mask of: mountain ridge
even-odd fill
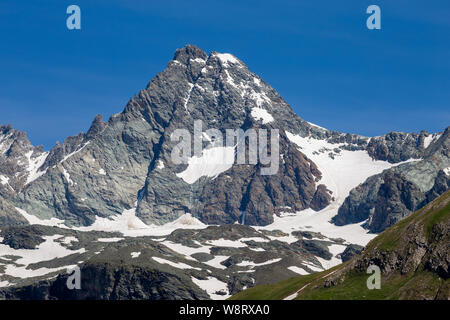
[[[300,180],[285,172],[277,178],[284,186],[278,186],[278,190],[289,190],[287,198],[265,192],[275,180],[255,178],[253,169],[235,166],[231,168],[232,176],[246,176],[248,181],[235,184],[233,188],[242,191],[251,190],[249,195],[259,193],[265,197],[257,199],[236,197],[230,192],[217,191],[217,183],[197,181],[191,186],[183,185],[174,174],[164,174],[169,169],[176,171],[181,169],[170,165],[169,154],[173,145],[169,141],[169,131],[180,125],[192,130],[192,119],[201,119],[208,125],[215,125],[222,129],[227,127],[248,128],[278,128],[305,137],[324,139],[339,150],[366,150],[370,158],[395,164],[412,159],[420,159],[429,154],[436,143],[444,138],[448,150],[448,129],[442,134],[392,132],[385,135],[371,138],[322,129],[298,117],[276,91],[254,74],[238,59],[230,54],[221,54],[214,51],[209,55],[194,45],[189,45],[176,51],[166,70],[159,73],[138,93],[127,104],[123,112],[112,116],[105,123],[99,115],[94,120],[88,132],[69,137],[61,144],[52,148],[37,171],[39,180],[49,175],[47,170],[60,169],[51,175],[51,181],[59,181],[56,185],[48,180],[47,190],[43,190],[40,184],[23,185],[17,195],[8,195],[14,205],[32,213],[37,211],[41,218],[64,217],[69,211],[68,224],[92,225],[96,216],[104,217],[113,216],[131,208],[138,201],[136,213],[145,223],[164,223],[176,219],[183,213],[192,212],[202,220],[209,223],[230,223],[242,220],[241,212],[248,212],[246,221],[250,224],[267,224],[272,222],[271,214],[278,214],[278,207],[290,207],[294,211],[300,211],[311,206],[320,211],[332,201],[326,185],[319,186],[314,180],[321,180],[320,167],[308,173],[306,167],[301,169]],[[72,180],[81,171],[99,176],[92,178],[96,185],[114,185],[114,193],[121,196],[94,197],[89,204],[80,203],[92,199],[82,190],[70,191],[81,182]],[[74,171],[71,163],[69,168],[57,165],[86,153],[110,153],[101,166],[84,165]],[[351,220],[351,210],[343,208],[335,223],[344,224],[359,222],[369,218],[372,213],[365,213],[362,220]],[[276,113],[276,117],[265,123],[251,114],[255,110]],[[117,173],[105,170],[108,165],[116,171],[121,168],[135,172],[122,179]],[[431,176],[437,177],[438,171],[449,166],[447,153],[443,162],[434,168]],[[301,148],[293,168],[300,168],[311,159],[301,157]],[[293,142],[282,132],[283,146],[297,153],[291,146]],[[220,182],[227,173],[223,172],[215,180],[223,189],[227,182]],[[374,195],[382,183],[378,182],[368,187]],[[406,206],[399,216],[407,215],[415,206]],[[405,179],[408,169],[399,173],[402,181],[411,181],[411,177]],[[52,200],[55,194],[48,190],[57,188],[59,195],[56,203]],[[100,188],[97,193],[107,195],[112,192],[106,188]],[[428,199],[427,190],[420,190],[422,194],[417,197]],[[366,226],[372,231],[379,231],[381,227],[372,227],[369,222]],[[125,157],[119,160],[113,153],[124,153]],[[188,199],[196,199],[197,210]],[[100,145],[112,149],[99,151]],[[256,201],[264,203],[264,207],[258,208]],[[198,201],[209,197],[217,200]],[[164,166],[166,170],[158,170],[157,166]],[[215,190],[204,196],[211,188]],[[128,185],[125,189],[119,186]]]

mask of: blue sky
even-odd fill
[[[11,124],[18,129],[27,131],[32,142],[49,148],[66,137],[87,130],[94,116],[100,112],[105,118],[123,109],[128,100],[165,67],[176,49],[190,43],[196,44],[207,52],[214,51],[233,53],[276,89],[302,118],[330,129],[372,136],[392,131],[440,131],[450,124],[450,1],[377,0],[253,1],[235,0],[219,1],[144,1],[107,0],[37,1],[0,1],[0,124]],[[82,31],[69,31],[66,27],[66,7],[72,4],[80,5],[82,14]],[[370,31],[366,27],[366,9],[372,3],[381,7],[382,29]]]

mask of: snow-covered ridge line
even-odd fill
[[[430,136],[425,137],[424,142],[424,148],[426,149],[433,143],[438,140],[441,136],[441,134],[437,133],[433,134],[428,135]]]
[[[329,130],[325,128],[315,124],[311,122],[306,121],[308,122],[307,123],[316,128],[321,129],[327,131]]]

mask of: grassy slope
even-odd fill
[[[365,272],[358,272],[354,270],[345,271],[347,262],[324,272],[292,278],[273,285],[258,286],[239,293],[229,299],[236,300],[260,300],[281,299],[303,288],[296,299],[353,299],[416,299],[425,293],[433,293],[440,289],[449,291],[449,281],[441,279],[435,274],[426,270],[420,269],[405,275],[395,274],[387,278],[382,277],[381,290],[368,290],[366,283],[368,276]],[[368,244],[363,254],[369,256],[374,249],[388,251],[394,250],[398,246],[398,242],[408,225],[415,223],[423,224],[425,234],[430,237],[433,226],[440,222],[448,222],[450,217],[450,191],[448,191],[425,207],[404,219],[395,225],[387,229]],[[323,286],[324,279],[335,270],[343,270],[346,272],[345,281],[334,286],[328,287]]]

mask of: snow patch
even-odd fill
[[[301,275],[307,275],[310,273],[308,272],[302,268],[295,266],[291,266],[286,269],[290,269],[289,270]]]
[[[138,258],[141,254],[141,252],[131,252],[132,259],[133,258]]]
[[[234,162],[234,157],[235,151],[234,147],[214,147],[203,150],[202,155],[198,157],[194,156],[188,159],[188,166],[183,172],[175,174],[189,184],[193,184],[194,183],[203,176],[214,178],[231,168]]]
[[[213,246],[218,247],[232,247],[237,248],[246,247],[247,245],[242,243],[239,241],[235,241],[224,239],[219,239],[217,240],[208,240],[206,243]]]
[[[39,171],[39,169],[44,163],[49,153],[47,152],[43,153],[37,157],[33,159],[32,158],[33,151],[29,151],[26,155],[29,164],[27,169],[28,173],[27,182],[26,180],[26,185],[34,181],[47,172],[45,171],[47,170],[41,171]]]
[[[63,170],[63,174],[65,178],[70,185],[73,185],[74,184],[72,180],[70,179],[70,175],[64,167],[62,168]]]
[[[170,249],[180,254],[184,255],[187,259],[192,260],[193,258],[189,257],[193,254],[198,253],[210,253],[210,246],[201,246],[197,248],[190,247],[182,245],[183,244],[176,243],[169,241],[163,241],[161,243]]]
[[[69,245],[73,242],[78,242],[78,239],[76,237],[70,236],[66,236],[68,237],[64,237],[62,240],[58,241],[63,244]]]
[[[431,143],[435,142],[436,141],[440,138],[441,134],[430,134],[430,135],[424,138],[424,149],[427,149]]]
[[[165,167],[163,162],[162,160],[158,160],[156,167],[156,168],[160,170],[164,169],[164,167]]]
[[[224,300],[230,297],[231,295],[229,294],[228,287],[226,283],[221,281],[216,278],[212,277],[208,277],[208,279],[206,280],[200,280],[194,277],[191,277],[192,280],[194,284],[195,284],[199,287],[207,292],[211,299],[216,300]],[[218,294],[216,293],[218,292],[222,292],[226,293],[224,295]]]
[[[86,146],[90,144],[90,141],[87,142],[79,149],[65,156],[60,162],[61,163],[65,161],[74,155],[78,153],[83,150]]]
[[[239,60],[231,54],[227,53],[216,53],[216,55],[214,56],[218,57],[224,66],[229,67],[231,63],[232,64],[240,64]]]
[[[153,236],[163,236],[168,235],[176,229],[202,229],[208,227],[190,214],[184,214],[176,220],[163,225],[146,224],[136,216],[136,208],[133,208],[125,211],[120,215],[113,216],[111,219],[99,217],[97,216],[95,221],[92,225],[85,227],[75,227],[74,230],[83,231],[94,231],[115,232],[119,232],[128,237]]]
[[[191,96],[192,91],[194,87],[195,86],[191,83],[188,83],[189,86],[187,98],[185,98],[184,107],[187,111],[187,105]]]
[[[192,61],[194,62],[202,64],[204,64],[207,62],[203,59],[201,58],[197,58],[193,59],[190,59],[191,63]]]
[[[262,123],[265,124],[272,122],[274,120],[273,116],[266,110],[261,108],[254,107],[256,108],[252,108],[251,113],[252,117],[256,120],[262,120]]]
[[[269,242],[269,240],[261,237],[249,237],[247,238],[242,238],[238,240],[241,242],[253,241],[256,242]]]
[[[307,123],[314,127],[327,131],[329,130],[325,128],[317,125],[313,123],[309,122]]]
[[[9,178],[2,175],[0,175],[0,184],[4,185],[9,184]]]
[[[257,267],[261,266],[275,263],[281,261],[279,260],[283,260],[281,258],[277,258],[275,259],[269,260],[265,262],[261,263],[253,263],[255,262],[245,260],[235,265],[238,266],[244,266]]]
[[[186,264],[179,262],[172,262],[172,261],[157,257],[152,257],[152,259],[161,264],[167,264],[173,267],[180,269],[190,269],[201,270],[200,268],[196,268]]]
[[[37,225],[54,226],[62,228],[67,228],[64,224],[64,223],[66,221],[55,218],[47,219],[40,219],[37,217],[33,215],[29,214],[24,210],[20,208],[16,207],[14,208],[27,220],[30,225]]]
[[[223,262],[229,258],[229,256],[228,256],[216,255],[218,256],[214,256],[214,258],[206,262],[203,263],[206,264],[210,266],[219,269],[223,269],[221,270],[227,269],[227,267],[221,264]]]
[[[69,250],[54,240],[64,237],[60,235],[54,235],[52,236],[45,236],[43,237],[45,241],[36,247],[36,249],[14,249],[6,245],[0,244],[0,256],[4,256],[8,255],[19,256],[20,258],[16,260],[14,265],[12,264],[7,265],[3,274],[19,278],[27,278],[41,276],[64,269],[69,269],[74,267],[72,266],[66,266],[54,268],[50,268],[28,269],[28,265],[43,262],[50,261],[58,258],[62,258],[74,254],[81,254],[87,251],[83,248],[78,250]]]
[[[112,237],[110,238],[98,238],[97,241],[99,242],[110,243],[114,242],[118,242],[122,240],[124,240],[124,238],[116,237]]]

